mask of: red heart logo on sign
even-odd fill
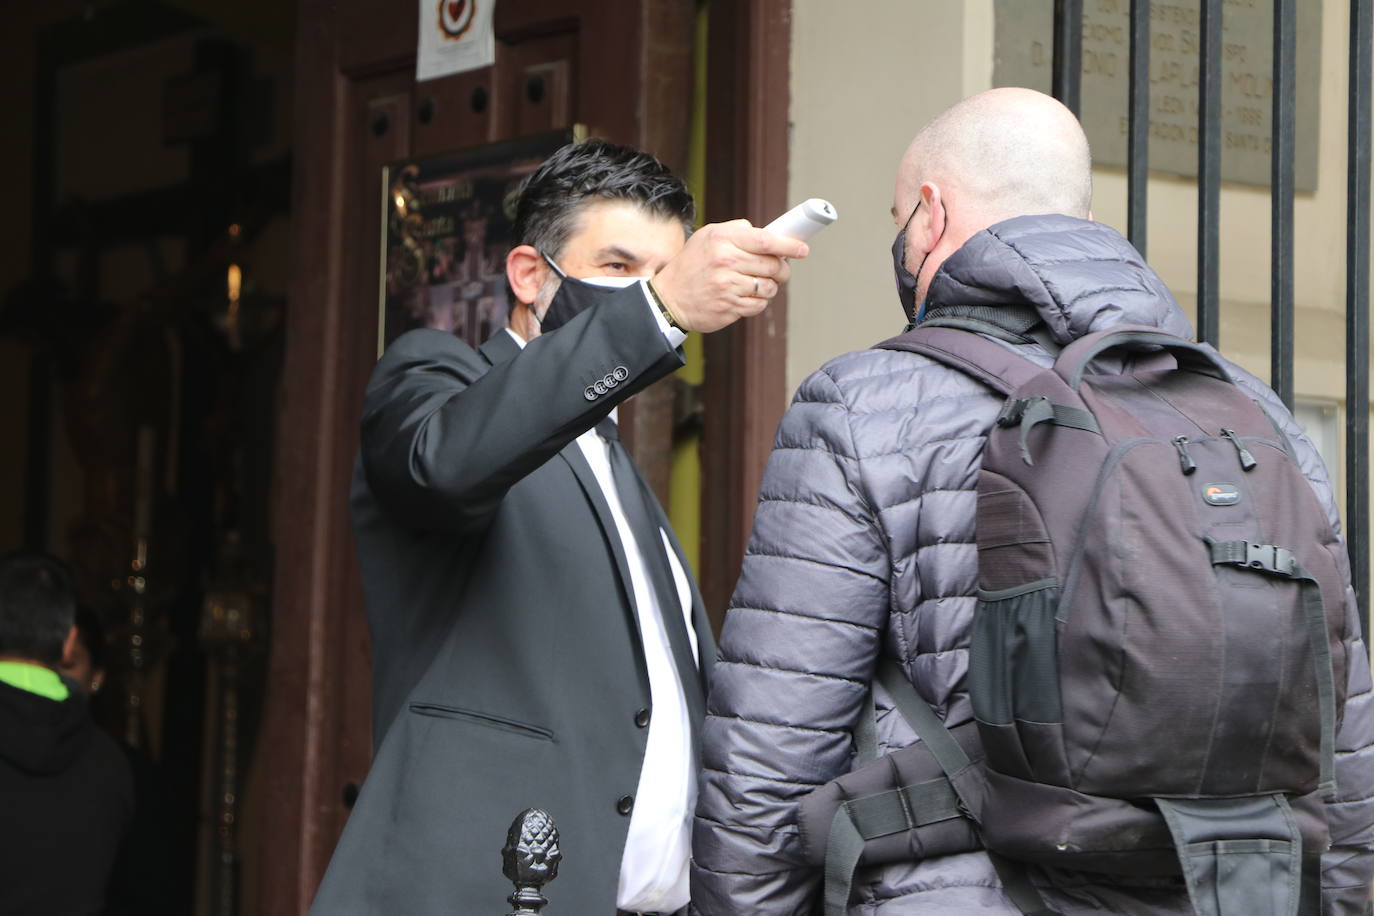
[[[460,16],[466,4],[466,0],[449,0],[447,7],[449,18],[456,21]]]

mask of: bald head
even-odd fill
[[[1086,218],[1091,207],[1091,161],[1087,140],[1078,121],[1065,106],[1043,93],[1021,88],[1002,88],[980,93],[962,101],[935,118],[920,131],[904,154],[898,176],[899,197],[904,188],[913,206],[918,187],[925,181],[940,185],[953,217],[981,223],[978,230],[1000,220],[1026,214],[1057,213]]]
[[[1055,213],[1090,219],[1091,193],[1091,160],[1087,140],[1076,118],[1061,104],[1043,93],[1021,88],[1001,88],[974,95],[947,110],[924,127],[908,147],[899,166],[892,210],[895,225],[905,226],[900,255],[904,268],[915,276],[915,304],[923,303],[932,277],[946,259],[975,234],[1000,221],[1023,215]],[[903,300],[911,318],[913,303]]]

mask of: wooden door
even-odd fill
[[[414,81],[418,4],[381,0],[300,0],[297,40],[293,209],[294,261],[283,391],[287,398],[278,454],[279,492],[276,520],[278,552],[266,741],[266,818],[256,847],[261,857],[256,901],[258,913],[301,913],[307,908],[368,767],[371,752],[369,647],[347,510],[348,484],[356,449],[362,391],[375,358],[381,234],[381,167],[388,162],[499,141],[581,123],[594,135],[650,150],[677,171],[685,166],[690,107],[694,0],[502,0],[496,8],[497,57],[494,67],[421,83]],[[671,400],[668,390],[641,393],[625,420],[627,439],[660,495],[666,497]],[[504,837],[492,837],[493,869]]]

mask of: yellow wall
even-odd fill
[[[699,557],[701,522],[701,487],[700,434],[675,438],[670,471],[670,495],[668,513],[675,532],[693,570],[700,570]],[[706,106],[708,0],[697,0],[694,95],[686,180],[698,204],[698,223],[704,222],[707,215],[703,213],[706,190]],[[675,377],[688,384],[701,385],[705,374],[703,343],[700,334],[692,333],[683,345],[687,364]]]

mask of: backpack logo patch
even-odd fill
[[[1238,488],[1232,484],[1208,484],[1203,491],[1204,501],[1213,506],[1230,506],[1235,505],[1241,500],[1241,494]]]

